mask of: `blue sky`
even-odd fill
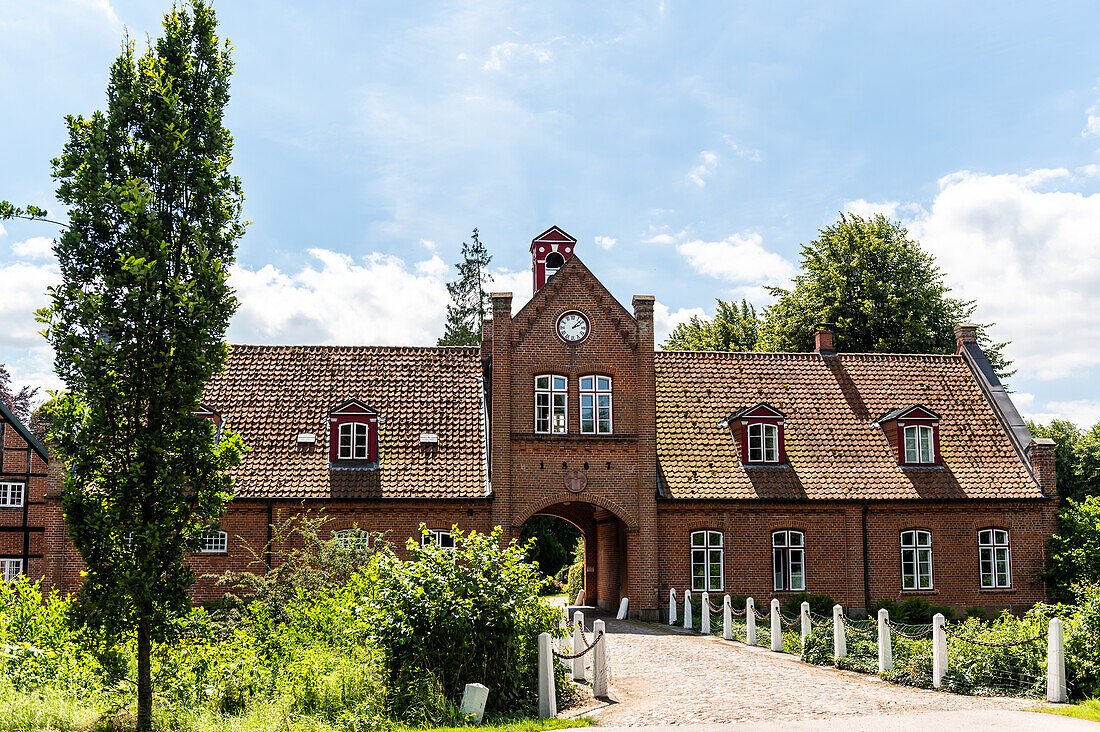
[[[461,242],[476,225],[494,255],[498,289],[514,290],[518,306],[530,293],[528,241],[553,223],[580,239],[578,254],[624,303],[635,293],[656,294],[662,330],[697,312],[712,313],[715,296],[769,303],[764,286],[786,283],[797,270],[799,247],[843,210],[882,211],[903,221],[940,262],[957,294],[978,300],[980,321],[994,321],[1020,371],[1011,382],[1022,410],[1043,420],[1058,414],[1091,424],[1100,416],[1100,131],[1100,8],[1090,3],[783,3],[675,2],[609,3],[217,2],[222,33],[233,40],[236,66],[228,122],[236,141],[235,171],[243,180],[249,226],[233,278],[243,303],[229,336],[239,343],[432,343],[441,331],[446,289]],[[53,205],[49,161],[64,144],[63,115],[102,108],[107,70],[126,28],[139,42],[156,33],[168,2],[103,0],[0,1],[0,198]],[[56,275],[45,226],[7,221],[0,243],[0,354],[18,382],[57,386],[32,314]]]

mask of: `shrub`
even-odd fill
[[[900,603],[886,599],[875,601],[869,610],[869,617],[876,618],[878,610],[883,608],[887,609],[891,621],[902,624],[923,625],[931,624],[933,616],[938,613],[942,613],[947,621],[951,621],[954,617],[954,612],[952,608],[945,606],[932,606],[922,597],[908,597]]]
[[[574,548],[573,563],[569,566],[565,592],[569,602],[574,602],[584,585],[584,556],[585,550],[583,538],[578,539]]]
[[[808,602],[812,614],[828,617],[832,616],[833,608],[836,603],[832,597],[826,594],[812,594],[805,592],[801,592],[784,599],[782,607],[782,613],[795,618],[801,614],[801,602]]]
[[[969,606],[966,608],[965,619],[975,618],[981,621],[984,621],[988,619],[988,614],[985,608],[980,606]]]

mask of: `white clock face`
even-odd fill
[[[585,316],[579,312],[575,311],[570,311],[561,315],[557,322],[557,332],[560,338],[566,342],[575,343],[583,340],[587,337],[589,330],[589,323]]]

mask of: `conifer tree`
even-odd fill
[[[488,310],[489,293],[485,288],[494,280],[487,269],[492,257],[480,241],[479,232],[476,227],[472,233],[471,242],[462,242],[462,260],[457,266],[458,278],[446,285],[452,302],[447,306],[447,318],[444,335],[437,341],[439,346],[475,346],[480,344],[482,325]]]

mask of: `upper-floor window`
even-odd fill
[[[557,375],[540,375],[535,378],[535,432],[542,434],[565,434],[567,430],[567,380],[565,376]]]
[[[748,443],[748,463],[779,463],[779,425],[768,423],[756,423],[748,425],[747,429]]]
[[[803,591],[805,587],[805,544],[803,532],[792,530],[780,530],[772,533],[773,586],[776,591]]]
[[[903,427],[905,463],[910,464],[930,464],[935,462],[935,453],[934,428],[930,425],[907,425]]]
[[[691,532],[691,551],[692,585],[692,591],[719,591],[723,589],[724,575],[724,565],[723,536],[721,532],[708,530]]]
[[[453,536],[450,530],[438,529],[429,529],[422,533],[422,545],[426,546],[434,544],[443,548],[453,549],[455,545]]]
[[[201,534],[199,553],[227,553],[227,533],[224,531],[212,531]]]
[[[344,403],[332,411],[329,416],[329,460],[333,467],[374,467],[378,460],[378,435],[379,415],[375,410],[354,399]]]
[[[743,466],[766,465],[785,465],[787,460],[784,444],[785,417],[781,411],[766,403],[762,402],[755,405],[738,410],[719,423],[720,426],[729,428],[732,436],[738,443],[740,460]]]
[[[25,489],[23,483],[19,482],[0,482],[0,507],[23,507]]]
[[[871,427],[882,427],[890,446],[895,450],[897,463],[902,466],[934,466],[939,464],[941,460],[939,445],[939,429],[940,417],[929,409],[919,404],[893,410],[885,414],[872,423]]]
[[[581,432],[587,434],[611,434],[613,430],[612,417],[612,378],[605,376],[591,375],[582,377],[579,382],[580,408],[580,422]]]
[[[1007,530],[999,529],[983,529],[978,532],[980,575],[980,580],[982,589],[997,588],[1011,588],[1011,576],[1009,534]]]
[[[931,532],[923,530],[908,530],[900,533],[902,590],[933,590],[932,555]]]
[[[22,559],[17,559],[12,558],[8,559],[0,559],[0,575],[5,582],[12,582],[16,581],[23,571],[23,564]]]
[[[349,422],[338,425],[339,430],[337,460],[368,460],[368,447],[369,425],[364,422]]]

